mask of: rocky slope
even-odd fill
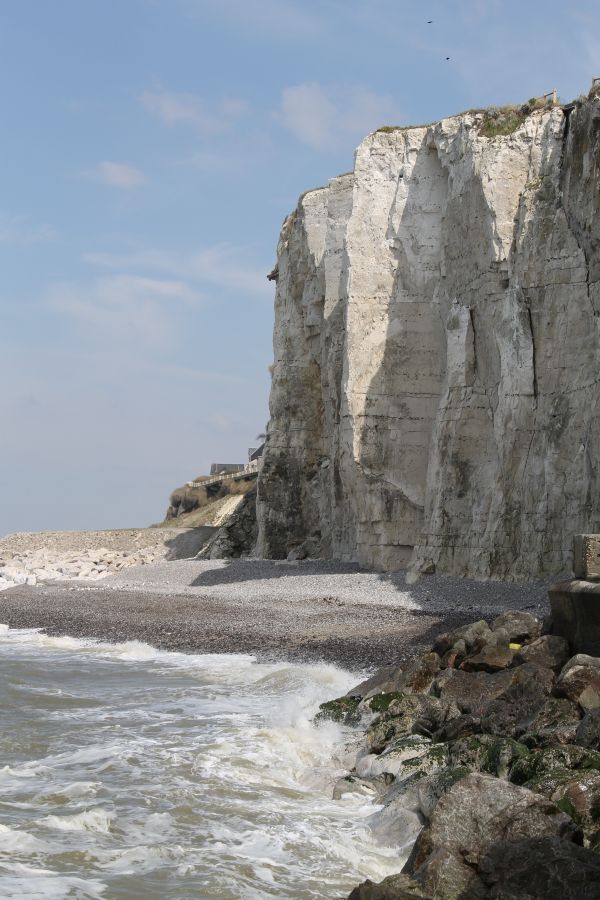
[[[391,570],[410,563],[414,569],[480,577],[525,578],[568,571],[573,532],[600,530],[598,375],[600,368],[600,97],[596,94],[570,108],[555,107],[498,113],[469,112],[424,127],[384,129],[368,136],[358,148],[354,171],[304,195],[283,227],[278,249],[274,366],[268,437],[258,495],[258,554],[277,559],[295,553],[337,558]]]

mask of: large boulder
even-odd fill
[[[554,684],[554,677],[551,669],[522,665],[513,670],[510,684],[505,690],[480,709],[482,730],[496,735],[514,735],[519,732],[521,723],[530,721],[543,706],[550,694]]]
[[[390,665],[380,669],[371,676],[354,687],[347,692],[347,696],[361,700],[369,698],[377,694],[397,692],[402,691],[404,670],[399,665]]]
[[[388,695],[377,695],[368,702],[373,712],[381,712],[380,716],[367,731],[367,745],[370,752],[379,753],[396,738],[417,734],[429,737],[446,722],[460,715],[460,711],[455,705],[426,694],[392,694]]]
[[[425,892],[422,888],[408,876],[399,874],[390,876],[379,883],[375,883],[368,879],[353,890],[346,900],[434,900],[431,894]]]
[[[516,656],[515,663],[529,663],[541,667],[547,667],[558,673],[568,661],[570,655],[568,643],[565,638],[554,635],[545,635],[538,638],[531,643],[523,646]]]
[[[496,632],[501,630],[507,634],[510,642],[522,644],[528,641],[532,641],[541,636],[542,626],[539,620],[531,614],[525,611],[508,611],[495,618],[492,623],[492,631]]]
[[[577,728],[574,743],[584,747],[600,750],[600,708],[594,708],[587,712],[581,720]]]
[[[510,669],[489,675],[483,672],[469,673],[459,669],[445,669],[436,679],[433,686],[433,690],[444,702],[456,704],[462,712],[477,716],[481,715],[490,701],[504,693],[512,683],[513,673]]]
[[[579,654],[571,658],[560,673],[556,686],[556,692],[559,696],[563,696],[572,701],[578,703],[584,712],[600,707],[600,658]]]
[[[533,717],[521,719],[515,727],[515,735],[522,742],[530,747],[545,747],[557,744],[572,744],[577,743],[576,737],[580,721],[580,715],[577,705],[564,698],[549,697],[544,701],[542,706],[534,712]]]
[[[421,833],[403,870],[417,881],[438,900],[457,900],[461,898],[483,898],[488,894],[483,875],[489,875],[485,862],[490,851],[500,840],[511,843],[535,838],[554,837],[564,841],[582,842],[581,832],[572,819],[546,798],[496,778],[478,774],[471,774],[457,782],[439,801],[428,824]],[[483,862],[483,869],[480,875],[479,868]]]
[[[510,772],[510,780],[515,784],[533,787],[537,780],[545,777],[555,770],[600,770],[600,752],[575,745],[562,745],[545,748],[525,755],[514,763]]]
[[[600,856],[570,841],[554,836],[544,836],[501,841],[490,846],[478,861],[477,876],[485,891],[484,896],[490,900],[598,900],[600,896]]]
[[[466,653],[472,653],[475,648],[479,648],[492,639],[492,632],[489,626],[485,620],[481,620],[458,628],[452,631],[438,636],[433,646],[433,651],[442,656],[450,651],[459,641],[464,646]]]

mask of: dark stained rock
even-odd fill
[[[509,641],[522,644],[527,641],[532,641],[536,639],[540,636],[542,629],[541,623],[536,617],[525,611],[509,611],[500,615],[493,620],[491,627],[495,633],[501,629],[507,633]]]
[[[575,745],[564,745],[545,748],[529,754],[516,761],[510,770],[510,780],[515,784],[524,785],[543,777],[554,770],[561,769],[576,770],[591,769],[600,770],[600,752]]]
[[[485,862],[492,848],[501,841],[509,843],[545,837],[554,837],[566,841],[581,841],[581,832],[572,819],[544,797],[496,778],[478,774],[472,774],[460,780],[442,796],[434,810],[429,823],[422,831],[402,872],[411,876],[440,900],[456,900],[460,898],[483,898],[487,896],[487,888],[478,871],[481,865],[484,877],[493,877],[493,869],[488,869]]]
[[[563,637],[552,635],[545,635],[522,647],[515,657],[515,663],[529,663],[537,666],[550,668],[558,674],[570,657],[568,642]]]
[[[466,643],[460,638],[443,656],[442,659],[442,668],[458,668],[467,655]]]
[[[443,701],[456,703],[461,711],[477,716],[481,714],[491,700],[501,695],[512,684],[513,672],[508,670],[492,674],[482,673],[468,673],[462,670],[452,669],[446,669],[441,672],[434,682],[433,690]]]
[[[600,896],[600,856],[570,841],[551,836],[525,838],[509,841],[503,840],[493,845],[480,857],[477,869],[477,875],[488,891],[485,895],[490,900],[598,900]]]
[[[570,659],[560,673],[556,686],[556,694],[565,697],[579,705],[584,712],[600,707],[600,658],[588,656],[583,654],[578,654]]]
[[[578,726],[574,743],[584,747],[600,750],[600,709],[596,708],[587,712],[582,719]]]
[[[548,697],[544,701],[542,706],[536,710],[533,716],[527,719],[523,718],[516,725],[514,731],[516,737],[528,746],[548,746],[554,744],[572,744],[577,743],[575,739],[580,721],[580,714],[577,706],[565,698]]]
[[[430,690],[432,684],[435,677],[440,670],[441,666],[441,658],[436,652],[430,652],[423,655],[414,663],[409,666],[404,674],[403,689],[412,691],[418,693],[425,693]]]
[[[465,767],[446,767],[439,771],[423,777],[417,783],[416,788],[419,810],[426,820],[430,818],[440,798],[458,781],[470,774],[470,770]]]
[[[392,694],[373,697],[369,702],[374,712],[382,709],[381,704],[389,697],[390,701],[386,703],[381,715],[369,728],[366,735],[368,750],[373,753],[380,753],[395,738],[418,734],[428,737],[445,723],[460,715],[460,710],[454,705],[427,694]]]
[[[468,657],[461,663],[460,668],[468,672],[482,672],[493,673],[507,668],[512,664],[514,653],[507,644],[495,643],[486,644],[478,653]]]
[[[571,779],[557,786],[550,799],[583,828],[585,836],[592,840],[600,828],[600,770],[581,770],[575,773],[571,773]]]
[[[388,693],[401,690],[401,679],[404,673],[401,667],[394,665],[390,665],[380,669],[372,676],[357,685],[347,692],[347,696],[360,699],[368,698],[378,693]]]
[[[377,672],[372,676],[350,690],[346,696],[367,700],[379,694],[386,694],[404,692],[426,693],[430,688],[434,679],[441,667],[441,658],[435,653],[429,652],[422,655],[404,669],[397,666],[387,666]]]
[[[481,710],[481,723],[483,731],[499,735],[515,735],[521,730],[520,723],[531,721],[542,707],[549,696],[554,684],[554,675],[550,669],[541,669],[528,665],[522,665],[510,671],[512,675],[510,684],[505,691],[485,705]]]
[[[357,724],[360,720],[360,715],[357,711],[359,702],[356,698],[346,696],[322,703],[319,707],[319,711],[315,717],[315,722],[332,721],[350,725]]]
[[[479,646],[483,646],[492,636],[491,629],[485,620],[478,621],[458,628],[450,632],[438,636],[433,646],[433,651],[442,656],[452,649],[459,641],[464,642],[465,649],[468,654],[473,651],[475,644],[479,642]]]
[[[433,900],[433,896],[427,893],[415,882],[408,876],[400,874],[389,876],[378,884],[368,880],[354,888],[346,900],[415,900]]]
[[[432,736],[435,742],[446,742],[453,741],[459,738],[479,734],[481,733],[481,720],[477,717],[467,714],[463,714],[443,724]]]
[[[466,768],[472,772],[481,772],[504,779],[508,778],[513,765],[522,758],[529,756],[529,751],[524,745],[510,738],[502,736],[498,737],[487,734],[462,738],[444,745],[446,753],[446,761],[448,766]]]

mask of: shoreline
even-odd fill
[[[98,582],[58,582],[33,586],[18,586],[0,593],[0,620],[12,628],[40,628],[49,634],[117,642],[139,640],[161,649],[200,653],[250,653],[262,660],[287,658],[295,662],[334,664],[354,672],[410,662],[430,645],[434,634],[511,609],[528,609],[542,617],[547,610],[547,584],[520,585],[497,582],[483,583],[435,576],[407,586],[402,573],[380,575],[350,565],[312,561],[288,566],[270,561],[246,560],[225,564],[221,561],[181,560],[136,567]]]

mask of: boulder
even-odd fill
[[[460,668],[468,672],[479,672],[477,671],[492,673],[508,668],[513,663],[514,651],[508,647],[508,643],[488,643],[477,653],[468,657],[461,663]]]
[[[576,822],[581,826],[587,838],[593,840],[600,829],[600,770],[580,770],[575,773],[571,773],[571,778],[558,785],[550,798],[554,802]]]
[[[389,876],[379,883],[375,883],[368,879],[353,890],[346,900],[433,900],[432,895],[426,892],[408,876],[400,874]]]
[[[372,752],[379,753],[395,738],[417,734],[429,737],[446,722],[461,715],[455,704],[446,702],[430,695],[420,694],[391,694],[373,697],[369,702],[372,711],[382,711],[382,715],[368,728],[366,737],[368,749]]]
[[[530,719],[520,719],[515,728],[515,736],[526,745],[532,747],[542,747],[557,744],[575,744],[577,731],[580,721],[580,716],[577,706],[565,698],[548,697]]]
[[[515,657],[515,663],[529,663],[541,667],[547,667],[558,673],[567,662],[570,655],[568,643],[565,638],[555,635],[545,635],[538,638],[531,643],[522,647]]]
[[[537,639],[541,634],[542,628],[542,624],[536,617],[525,611],[508,611],[495,618],[492,623],[492,631],[497,632],[501,629],[507,633],[509,641],[520,644]]]
[[[319,710],[314,719],[315,723],[327,721],[332,721],[347,725],[356,725],[360,720],[360,714],[357,712],[359,704],[358,698],[345,696],[320,704]]]
[[[355,794],[372,797],[376,796],[378,792],[378,786],[385,791],[393,779],[383,777],[379,779],[363,779],[351,774],[349,774],[337,780],[334,786],[332,796],[334,800],[338,800],[345,795],[350,794]]]
[[[597,900],[600,896],[600,856],[570,841],[554,836],[523,838],[516,840],[500,840],[497,844],[491,845],[479,859],[477,873],[479,880],[487,888],[485,896],[491,900]]]
[[[581,831],[569,816],[560,811],[555,804],[543,797],[499,779],[479,774],[471,774],[457,782],[439,801],[428,824],[418,838],[403,871],[415,879],[438,900],[456,900],[460,897],[476,898],[488,896],[483,876],[491,877],[485,862],[491,849],[501,841],[513,843],[534,838],[553,837],[565,842],[572,841],[581,842]]]
[[[510,771],[510,781],[518,785],[528,785],[532,782],[545,776],[555,770],[587,770],[591,769],[600,770],[600,752],[575,745],[564,745],[544,748],[524,756],[515,762]]]
[[[474,715],[480,715],[490,701],[505,692],[512,682],[513,672],[506,670],[497,673],[489,674],[481,672],[475,673],[468,673],[459,669],[444,669],[436,679],[433,685],[433,690],[444,702],[455,703],[462,712]]]
[[[594,708],[587,712],[581,720],[577,728],[574,744],[575,743],[583,747],[600,750],[600,708]]]
[[[360,683],[347,692],[347,696],[352,698],[365,699],[380,693],[388,693],[400,691],[402,687],[401,679],[403,674],[403,669],[396,665],[389,665],[378,670],[376,673]]]
[[[431,816],[440,798],[458,781],[470,774],[470,770],[465,767],[458,766],[444,768],[437,772],[420,778],[416,785],[419,812],[427,821]]]
[[[554,683],[554,677],[551,669],[539,669],[533,666],[523,665],[511,671],[511,682],[505,691],[481,708],[481,727],[484,732],[499,735],[515,735],[524,729],[521,723],[531,721],[543,706],[551,691]]]
[[[584,712],[600,707],[600,658],[578,653],[564,667],[560,673],[556,686],[556,692],[559,696],[563,696],[574,702],[578,703]]]
[[[528,749],[521,743],[504,736],[498,737],[486,734],[457,740],[445,745],[447,764],[451,767],[462,767],[472,771],[481,772],[504,779],[508,778],[512,768],[517,761],[530,755]]]
[[[452,649],[459,641],[463,642],[467,653],[471,653],[477,643],[481,647],[490,640],[492,636],[491,629],[485,620],[478,621],[458,628],[450,632],[438,636],[433,646],[433,651],[439,655],[442,656]]]

